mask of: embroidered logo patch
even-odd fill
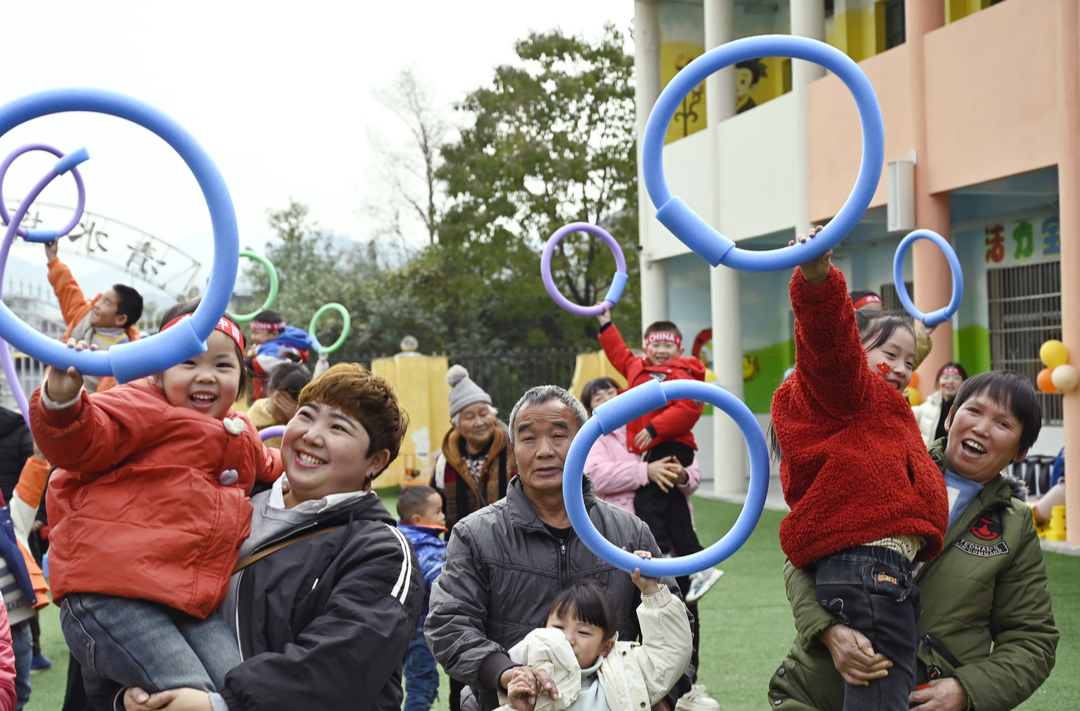
[[[966,553],[979,557],[987,558],[1009,553],[1010,550],[1005,542],[1001,541],[991,546],[985,546],[962,538],[956,541],[955,546]]]
[[[986,541],[991,541],[995,540],[1002,535],[1002,527],[1000,523],[981,516],[975,523],[971,529],[972,534],[981,540]]]
[[[876,576],[877,582],[881,582],[890,583],[896,585],[898,584],[898,578],[879,572]]]

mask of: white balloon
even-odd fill
[[[1080,372],[1071,365],[1065,364],[1057,367],[1052,371],[1051,378],[1054,385],[1061,391],[1069,391],[1076,387],[1080,382]]]

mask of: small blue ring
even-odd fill
[[[661,94],[649,117],[642,144],[642,167],[645,184],[653,204],[657,206],[656,218],[690,249],[715,267],[720,264],[743,271],[764,272],[792,268],[822,255],[841,241],[857,224],[871,203],[879,182],[884,162],[884,130],[880,107],[872,85],[859,66],[844,53],[822,42],[808,38],[786,35],[761,35],[726,43],[698,57],[677,73]],[[852,93],[858,110],[862,129],[863,153],[855,186],[842,208],[814,239],[780,249],[756,251],[741,249],[710,225],[669,190],[664,173],[663,150],[668,126],[685,96],[711,74],[744,60],[775,56],[803,59],[823,66],[837,75]]]
[[[73,366],[85,375],[112,376],[122,383],[162,371],[207,350],[205,342],[227,308],[235,283],[239,258],[238,229],[231,196],[220,172],[209,156],[188,132],[172,119],[154,107],[121,94],[97,89],[70,88],[44,91],[19,98],[0,107],[0,137],[19,125],[35,118],[62,112],[85,111],[123,118],[149,130],[161,138],[177,152],[193,173],[207,203],[214,234],[213,266],[206,294],[190,319],[163,333],[104,351],[74,350],[31,329],[0,302],[0,336],[23,352],[53,367],[67,368]]]
[[[952,319],[958,309],[962,299],[964,286],[962,269],[955,251],[951,244],[936,232],[926,229],[919,229],[908,234],[900,243],[895,254],[893,267],[895,287],[899,298],[906,311],[917,320],[924,321],[930,328]],[[952,275],[952,294],[950,302],[947,306],[927,314],[916,308],[909,296],[903,276],[903,262],[908,249],[917,239],[924,239],[934,242],[943,252],[949,264]]]
[[[653,381],[628,390],[595,409],[593,417],[580,429],[571,446],[564,465],[563,492],[567,514],[577,535],[594,554],[617,568],[631,573],[636,567],[649,577],[685,576],[713,567],[730,556],[745,543],[759,520],[764,507],[769,481],[769,460],[764,436],[755,416],[741,400],[718,386],[697,381],[679,380],[665,383]],[[675,399],[689,399],[707,402],[721,409],[737,422],[746,440],[750,457],[751,473],[746,503],[733,527],[722,539],[706,549],[684,557],[645,560],[612,544],[601,535],[589,517],[584,501],[582,485],[586,458],[598,438]]]

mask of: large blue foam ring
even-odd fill
[[[895,254],[893,267],[895,287],[899,298],[906,311],[917,320],[923,320],[930,328],[952,319],[957,311],[962,299],[964,286],[962,269],[955,251],[950,243],[938,233],[927,229],[918,229],[905,236],[898,246]],[[908,293],[903,275],[903,262],[907,251],[913,243],[920,239],[925,239],[933,242],[942,250],[949,264],[952,276],[952,294],[948,306],[926,314],[915,307]]]
[[[235,283],[239,260],[239,238],[234,208],[227,186],[214,162],[189,133],[176,122],[154,107],[125,95],[98,89],[69,88],[44,91],[19,98],[0,107],[0,137],[22,123],[50,114],[79,111],[97,113],[123,118],[151,131],[172,147],[191,170],[202,192],[209,211],[214,237],[213,266],[207,292],[191,318],[185,319],[166,331],[148,338],[116,346],[107,351],[74,350],[35,331],[14,315],[6,305],[0,303],[0,336],[23,352],[53,367],[66,368],[73,366],[86,375],[115,377],[119,382],[127,382],[165,370],[206,350],[206,340],[227,308]]]
[[[653,204],[657,206],[656,218],[689,248],[713,266],[721,264],[741,271],[762,272],[788,269],[822,255],[841,241],[861,219],[876,192],[884,161],[884,130],[880,107],[871,83],[855,62],[842,52],[820,41],[789,35],[761,35],[726,43],[698,57],[677,73],[660,95],[648,119],[642,146],[642,167],[645,184]],[[855,186],[841,209],[814,239],[779,249],[755,251],[741,249],[705,221],[668,188],[663,166],[663,148],[668,126],[685,96],[711,74],[741,61],[768,56],[792,57],[816,63],[830,70],[842,80],[854,97],[862,129],[862,157]]]
[[[698,381],[679,380],[670,382],[651,381],[627,391],[598,407],[574,439],[564,465],[563,490],[567,514],[578,536],[593,553],[613,566],[628,572],[639,567],[644,575],[654,577],[689,575],[712,567],[729,557],[745,543],[759,520],[764,507],[769,481],[769,462],[765,439],[757,419],[743,402],[719,386]],[[706,549],[684,557],[645,560],[610,543],[598,532],[585,507],[582,491],[582,482],[585,460],[596,440],[633,420],[657,409],[676,399],[692,399],[710,403],[724,411],[739,425],[748,446],[751,468],[751,474],[746,502],[733,527],[723,538]]]

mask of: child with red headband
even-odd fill
[[[265,448],[253,424],[231,407],[251,381],[243,360],[244,338],[237,324],[222,317],[206,342],[208,350],[161,373],[90,396],[83,389],[83,376],[74,368],[49,368],[45,384],[33,394],[30,409],[32,429],[45,457],[58,467],[49,482],[47,504],[51,526],[50,567],[54,599],[61,607],[61,626],[75,660],[95,674],[127,685],[156,690],[190,687],[216,692],[221,688],[226,672],[241,661],[228,625],[213,613],[225,597],[240,545],[249,533],[252,511],[249,495],[256,480],[273,481],[283,472],[279,452]],[[166,310],[160,331],[189,318],[199,302],[188,302]],[[88,346],[71,339],[67,345],[80,350]]]
[[[772,405],[774,453],[781,453],[780,476],[790,513],[780,524],[780,544],[793,566],[815,571],[817,600],[845,625],[864,634],[874,648],[859,650],[867,655],[882,654],[894,663],[885,677],[852,683],[846,676],[844,709],[908,709],[909,694],[915,689],[917,658],[917,627],[921,609],[919,592],[913,581],[914,562],[927,560],[941,553],[949,508],[945,480],[929,455],[902,391],[909,384],[914,367],[916,340],[913,321],[908,314],[854,309],[842,273],[831,265],[832,249],[794,270],[789,292],[795,318],[796,369],[774,394]]]
[[[598,317],[600,324],[599,340],[609,361],[627,380],[631,388],[653,380],[690,379],[704,381],[705,366],[697,357],[683,356],[682,335],[675,323],[667,321],[655,322],[646,328],[644,336],[645,357],[634,355],[625,344],[617,328],[612,322],[609,309]],[[691,430],[702,414],[703,403],[691,400],[673,400],[663,407],[627,424],[627,446],[631,453],[640,454],[645,462],[677,460],[685,468],[693,464],[697,447]],[[635,514],[648,524],[662,552],[680,556],[690,555],[703,549],[697,537],[686,497],[671,481],[665,488],[653,480],[636,491],[634,497]],[[720,571],[711,569],[692,576],[686,591],[688,602],[694,602],[720,578]]]
[[[312,352],[318,353],[321,346],[315,337],[295,326],[288,326],[282,314],[274,310],[267,309],[258,313],[250,324],[252,345],[248,353],[248,362],[255,375],[253,399],[266,398],[266,383],[275,368],[281,363],[288,362],[308,363]],[[328,367],[328,362],[321,356],[315,371],[316,377]]]

